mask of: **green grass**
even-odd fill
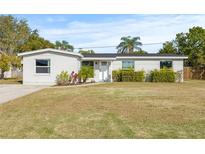
[[[49,88],[15,100],[0,105],[0,138],[205,138],[205,81],[200,81],[194,80],[181,83],[110,83],[86,87],[74,87],[70,88],[58,87]]]
[[[21,84],[22,83],[22,79],[16,78],[9,78],[7,79],[0,79],[0,84]]]

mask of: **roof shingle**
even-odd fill
[[[88,57],[97,58],[95,57],[108,58],[123,57],[171,57],[169,56],[174,57],[184,57],[184,55],[170,54],[157,54],[153,53],[145,54],[125,54],[109,53],[96,53],[94,54],[83,54],[84,57]]]

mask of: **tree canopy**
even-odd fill
[[[94,54],[95,53],[94,50],[81,50],[83,49],[79,50],[79,53],[84,54]]]
[[[27,41],[25,41],[25,43],[21,45],[19,45],[17,50],[19,51],[17,52],[22,52],[36,50],[46,48],[54,48],[54,44],[49,41],[44,39],[45,38],[40,37],[37,30],[33,30],[35,31],[32,31]]]
[[[161,53],[165,53],[172,52],[176,54],[183,54],[188,56],[188,60],[186,61],[186,65],[192,66],[194,67],[198,67],[200,66],[205,67],[205,29],[201,27],[193,27],[192,29],[191,27],[187,33],[180,33],[176,34],[176,38],[172,41],[170,42],[166,42],[163,46],[163,48],[158,52]]]
[[[168,42],[163,43],[163,48],[159,50],[159,53],[162,54],[176,54],[177,52],[177,50],[175,46],[174,47],[174,43],[172,40],[171,42],[167,41]]]
[[[15,55],[19,52],[23,52],[27,51],[40,49],[45,48],[53,48],[56,46],[50,42],[39,36],[38,30],[31,30],[31,29],[28,25],[27,20],[23,19],[19,19],[9,15],[5,16],[3,15],[1,16],[0,17],[0,50],[8,55]]]
[[[56,41],[55,43],[55,47],[56,49],[65,50],[73,51],[74,49],[74,47],[73,46],[69,44],[70,43],[64,40],[62,41]]]
[[[139,51],[142,49],[138,46],[140,46],[143,44],[139,41],[140,39],[140,37],[134,37],[128,36],[126,37],[122,37],[121,40],[120,44],[116,47],[118,51],[116,52],[121,53],[134,53],[135,51]]]
[[[16,50],[18,46],[23,44],[29,37],[31,30],[28,25],[26,20],[22,19],[23,20],[18,20],[18,19],[10,15],[6,16],[2,15],[0,17],[0,51],[4,52],[7,54],[11,55],[16,54],[17,50]]]

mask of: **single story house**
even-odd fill
[[[112,82],[112,71],[121,69],[132,68],[135,70],[144,70],[146,73],[155,69],[159,69],[165,66],[168,67],[172,67],[175,72],[183,72],[183,60],[188,58],[186,56],[180,55],[171,55],[149,54],[142,55],[130,54],[103,53],[89,54],[83,54],[72,52],[53,49],[48,48],[34,51],[26,52],[17,55],[23,57],[23,84],[28,85],[54,85],[56,82],[56,76],[62,71],[68,71],[70,74],[72,71],[77,72],[79,71],[82,65],[92,65],[94,68],[94,77],[93,79],[97,82]]]

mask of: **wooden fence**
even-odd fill
[[[183,76],[184,76],[184,80],[193,79],[204,79],[205,81],[205,69],[203,68],[198,69],[194,69],[191,67],[184,67],[184,71]]]

